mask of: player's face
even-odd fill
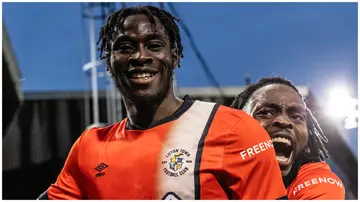
[[[177,65],[177,57],[171,49],[169,38],[163,26],[160,22],[158,18],[155,18],[156,26],[152,27],[147,17],[142,14],[128,16],[123,23],[123,29],[114,34],[111,49],[112,51],[110,61],[110,71],[117,87],[125,98],[135,102],[140,101],[162,101],[166,96],[168,91],[171,86],[173,70]]]
[[[306,108],[303,101],[296,91],[286,85],[276,84],[271,84],[257,90],[250,99],[245,109],[249,114],[259,121],[262,126],[266,129],[272,140],[276,153],[277,159],[281,169],[283,176],[286,176],[289,172],[296,156],[299,152],[303,150],[307,143],[308,137],[306,118]]]

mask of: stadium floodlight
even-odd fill
[[[325,111],[328,117],[337,120],[344,120],[345,122],[344,128],[348,129],[356,127],[357,127],[358,109],[357,111],[358,100],[353,98],[349,95],[348,89],[343,87],[337,87],[329,91],[329,96],[327,100]]]

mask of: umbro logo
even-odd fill
[[[100,173],[98,173],[94,176],[96,177],[100,177],[105,175],[105,173],[104,172],[100,172],[102,171],[108,167],[108,165],[104,163],[101,163],[94,169]]]
[[[108,167],[108,165],[104,163],[100,163],[95,169],[96,170],[99,172],[100,172],[106,168]]]

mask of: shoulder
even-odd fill
[[[245,112],[241,110],[228,107],[227,106],[219,105],[218,113],[219,113],[224,116],[229,116],[227,117],[235,119],[237,120],[242,119],[253,118]]]
[[[250,121],[257,122],[257,121],[245,112],[241,110],[232,108],[212,102],[203,101],[197,100],[193,100],[195,101],[192,107],[197,109],[196,112],[198,113],[202,113],[206,111],[211,111],[210,115],[212,120],[212,123],[219,123],[223,124],[223,128],[224,127],[234,126],[237,122],[242,121]],[[191,109],[190,110],[187,111],[191,111]]]
[[[251,159],[256,159],[260,161],[274,155],[274,151],[272,143],[270,138],[265,129],[260,125],[258,121],[243,111],[231,108],[224,106],[219,106],[219,107],[215,115],[214,119],[210,128],[216,137],[217,141],[221,136],[224,141],[225,149],[225,155],[230,155],[234,154],[244,160]]]
[[[315,177],[316,178],[321,178],[321,177],[325,178],[329,178],[331,180],[330,178],[340,181],[339,177],[334,173],[332,172],[330,167],[327,163],[323,162],[317,162],[315,163],[307,163],[300,167],[298,174],[295,180],[293,181],[298,180],[307,179]],[[329,180],[327,179],[326,179],[327,181]]]
[[[245,112],[241,110],[236,109],[221,105],[219,105],[215,115],[214,120],[215,121],[219,122],[225,126],[230,127],[234,127],[238,124],[244,125],[254,125],[259,126],[259,123],[252,117]]]
[[[114,137],[116,133],[121,131],[125,129],[126,118],[120,122],[108,126],[102,127],[93,127],[84,131],[80,137],[78,139],[78,144],[82,146],[80,147],[85,147],[89,146],[93,147],[94,145],[95,144],[100,143],[104,141],[109,140]]]
[[[327,163],[323,162],[317,162],[315,163],[307,163],[301,166],[298,173],[298,176],[304,174],[314,173],[321,172],[330,172],[332,173],[330,166]]]
[[[255,139],[255,143],[259,138],[263,140],[265,139],[269,139],[267,134],[265,130],[259,123],[259,122],[245,112],[241,110],[235,109],[225,106],[214,103],[209,102],[197,101],[197,104],[193,105],[196,107],[205,109],[206,107],[208,111],[212,109],[209,117],[208,126],[210,130],[210,133],[214,133],[217,137],[221,136],[223,139],[226,135],[226,139],[232,141],[238,141],[252,143]],[[246,141],[238,139],[246,135]]]
[[[218,110],[218,115],[217,120],[222,127],[226,127],[230,129],[229,134],[229,139],[234,139],[232,138],[238,139],[240,136],[246,138],[246,142],[250,146],[254,144],[258,144],[262,142],[270,140],[269,136],[265,130],[259,123],[259,122],[245,112],[244,111],[231,108],[223,106],[220,106]]]
[[[337,175],[331,171],[330,166],[324,162],[318,162],[316,163],[309,163],[304,165],[300,168],[298,173],[296,177],[289,187],[288,191],[289,197],[295,199],[344,199],[345,195],[343,183]]]

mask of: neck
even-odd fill
[[[130,122],[135,125],[144,128],[148,128],[152,124],[160,120],[173,114],[181,105],[183,101],[175,96],[172,87],[170,87],[169,90],[164,99],[159,102],[150,102],[152,103],[141,102],[135,103],[130,101],[125,98],[124,101],[125,107],[127,111],[127,115]]]

